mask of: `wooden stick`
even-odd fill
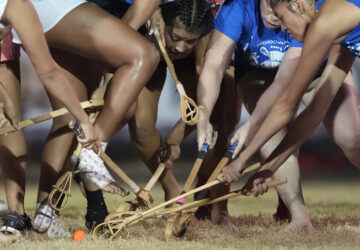
[[[229,148],[222,159],[220,161],[210,176],[207,182],[210,182],[216,179],[216,178],[220,173],[225,166],[227,165],[230,160],[232,156],[234,151],[236,148],[238,144],[238,143],[236,140]]]
[[[145,191],[149,192],[157,181],[163,172],[166,166],[165,163],[161,162],[158,166],[155,172],[149,181],[144,188]]]
[[[198,108],[195,102],[189,97],[187,95],[183,86],[179,80],[177,76],[173,65],[164,45],[160,37],[160,32],[156,29],[154,33],[156,39],[158,44],[166,63],[169,70],[173,78],[175,83],[181,99],[180,106],[182,120],[188,125],[192,125],[196,124],[199,118],[199,115]]]
[[[145,204],[146,206],[151,207],[154,202],[153,198],[151,196],[148,192],[143,189],[140,188],[134,181],[130,179],[128,175],[113,161],[112,160],[106,153],[102,152],[100,156],[100,158],[104,161],[106,166],[109,168],[119,177],[133,190],[137,197],[141,199]],[[94,151],[96,152],[95,148]]]
[[[50,193],[48,198],[49,202],[49,204],[53,209],[58,211],[62,210],[66,207],[68,199],[71,195],[71,190],[74,168],[75,170],[78,164],[79,164],[82,147],[81,143],[78,143],[76,148],[73,153],[71,157],[71,160],[72,168],[61,176],[57,182],[53,187]],[[89,120],[93,119],[95,115],[95,113],[91,113],[89,116]],[[69,126],[72,130],[75,122],[70,122]]]
[[[224,195],[224,196],[213,199],[207,198],[189,203],[182,206],[175,207],[166,209],[167,210],[163,210],[157,215],[163,215],[175,213],[188,210],[202,206],[208,205],[226,200],[242,195],[247,196],[242,192],[244,188],[237,190],[233,191],[228,194]],[[277,179],[266,181],[266,184],[268,188],[274,187],[280,185],[287,183],[287,180],[284,178],[280,179]]]
[[[100,156],[100,157],[105,163],[105,165],[127,184],[135,193],[138,193],[140,191],[140,187],[132,180],[129,177],[111,158],[104,152],[102,152]],[[97,153],[95,149],[94,151]]]
[[[155,212],[160,209],[169,205],[175,202],[180,199],[187,197],[202,190],[209,188],[216,185],[220,183],[220,181],[219,180],[215,180],[211,182],[197,188],[193,189],[186,193],[180,195],[163,203],[156,206],[150,209],[145,211],[139,215],[135,216],[131,216],[125,220],[129,223],[133,221],[139,217],[144,217]],[[260,167],[257,165],[261,165],[258,163],[253,165],[246,169],[253,169],[256,167]],[[247,170],[243,171],[246,172],[246,171]]]
[[[179,84],[181,84],[178,78],[173,65],[165,47],[161,39],[159,31],[156,29],[154,33],[154,35],[156,39],[160,49],[164,58],[168,68],[173,78],[176,85]]]
[[[19,129],[25,128],[38,123],[68,114],[69,113],[67,109],[66,108],[62,108],[57,110],[56,110],[30,119],[19,122]],[[100,107],[104,105],[104,100],[100,99],[96,100],[91,100],[80,103],[83,109]],[[0,135],[2,135],[6,133],[12,132],[18,130],[13,126],[12,125],[7,127],[0,129]]]
[[[99,236],[101,228],[108,228],[111,233],[111,237],[109,238],[114,238],[120,235],[124,231],[125,226],[133,224],[145,218],[160,214],[162,211],[159,212],[159,210],[175,202],[180,199],[187,197],[193,194],[216,185],[220,183],[218,179],[211,182],[180,195],[172,199],[147,210],[141,213],[137,213],[124,219],[122,219],[107,221],[98,225],[94,230],[93,233],[94,236]],[[252,165],[243,171],[244,173],[250,172],[261,165],[257,163]],[[179,206],[182,210],[184,206]]]
[[[199,150],[197,158],[196,160],[189,175],[185,184],[184,183],[183,192],[185,192],[185,193],[189,191],[197,175],[205,156],[209,149],[210,148],[206,141],[204,142],[202,146],[200,152]]]

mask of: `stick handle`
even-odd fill
[[[204,158],[210,147],[208,143],[206,142],[204,142],[202,146],[200,152],[199,150],[197,158],[194,164],[183,188],[184,193],[185,192],[188,192],[190,189],[193,183],[200,168]]]
[[[160,49],[162,53],[168,68],[173,78],[176,85],[181,84],[175,72],[175,70],[170,58],[164,45],[161,39],[159,31],[156,28],[154,34]]]
[[[207,182],[210,182],[216,179],[216,178],[220,173],[225,166],[227,165],[231,158],[235,149],[238,144],[238,143],[236,140],[229,148],[226,152],[224,156],[220,161],[210,176]]]
[[[102,152],[100,156],[101,158],[105,163],[108,168],[109,168],[119,177],[136,193],[138,193],[140,190],[139,186],[127,176],[125,172],[113,161],[112,160],[106,153]],[[96,152],[95,149],[94,151]]]
[[[214,199],[207,198],[189,203],[182,206],[175,207],[167,209],[159,213],[160,214],[162,215],[174,213],[181,211],[187,210],[206,205],[208,205],[226,200],[242,195],[245,195],[240,191],[243,189],[239,189],[231,192],[230,193],[218,198]],[[268,187],[269,188],[273,187],[287,183],[287,181],[284,177],[280,179],[276,179],[268,181],[266,183]]]
[[[146,192],[150,191],[159,178],[160,176],[163,172],[166,166],[164,165],[166,164],[161,162],[158,166],[155,172],[149,181],[144,188],[144,189]]]
[[[48,120],[67,114],[68,114],[68,110],[66,108],[63,108],[56,110],[27,120],[22,121],[18,124],[20,129]],[[94,107],[103,106],[104,104],[104,100],[100,99],[96,100],[93,100],[82,102],[81,105],[83,109]],[[0,135],[11,132],[16,131],[15,127],[13,125],[0,129]]]

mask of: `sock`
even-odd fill
[[[100,207],[104,207],[106,210],[107,212],[107,208],[105,203],[103,194],[101,190],[100,189],[95,191],[89,191],[85,189],[85,192],[87,200],[87,205],[88,209],[91,209]]]

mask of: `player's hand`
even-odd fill
[[[239,158],[230,163],[228,166],[223,169],[222,174],[223,172],[223,177],[222,182],[229,184],[232,182],[239,180],[242,176],[242,172],[246,165],[246,162],[241,162],[243,161]]]
[[[79,131],[75,131],[76,133],[78,142],[82,144],[82,146],[88,149],[92,149],[95,147],[97,150],[99,156],[102,152],[102,147],[100,141],[97,136],[94,128],[90,122],[90,121],[85,122],[87,123],[80,123],[80,131],[83,131],[79,133],[77,132]]]
[[[238,156],[240,152],[243,148],[248,134],[250,122],[247,122],[246,123],[236,130],[235,134],[232,136],[231,140],[231,144],[235,143],[236,140],[238,143],[236,147],[232,156],[232,159],[234,159]]]
[[[147,27],[149,31],[149,36],[150,36],[154,33],[156,29],[159,31],[161,39],[164,45],[165,46],[166,46],[165,35],[165,23],[161,14],[161,9],[159,8],[157,8],[154,12],[150,19],[149,19],[147,23]]]
[[[244,195],[248,195],[252,194],[256,197],[265,194],[268,190],[267,182],[271,180],[272,179],[271,175],[273,174],[266,170],[262,171],[260,171],[254,175],[249,179],[244,187],[243,186],[242,192]]]
[[[169,147],[170,153],[168,157],[165,162],[166,168],[172,168],[175,160],[176,161],[179,158],[181,150],[179,145],[170,144]]]
[[[209,121],[209,120],[206,119],[202,120],[201,117],[197,124],[197,135],[198,151],[200,151],[202,146],[205,141],[209,144],[211,150],[212,147],[213,148],[217,140],[218,134],[218,132],[213,129],[213,127]]]

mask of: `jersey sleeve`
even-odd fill
[[[246,13],[245,8],[240,1],[232,0],[234,1],[225,1],[220,8],[218,13],[214,21],[214,25],[215,29],[224,34],[236,42],[240,39],[243,29],[244,21]]]

